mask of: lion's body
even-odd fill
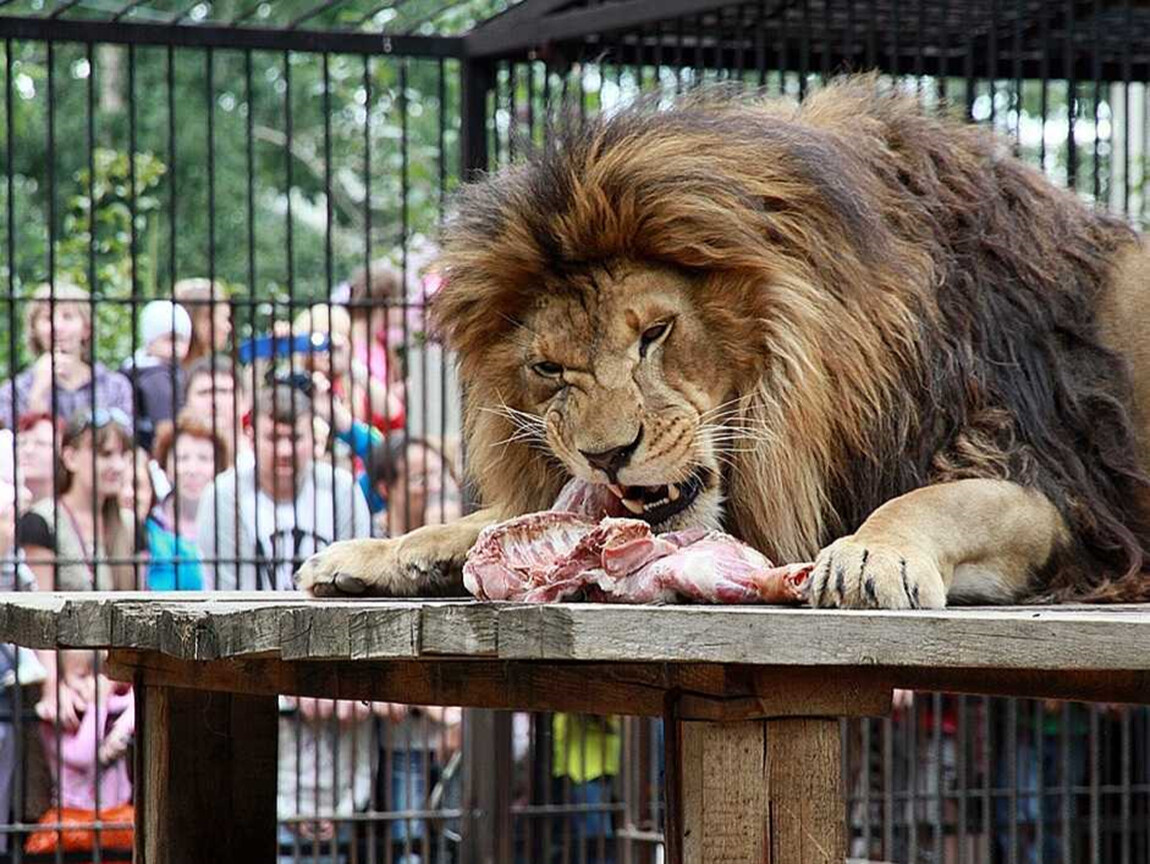
[[[1007,564],[988,565],[987,544],[1012,545],[993,513],[966,514],[985,523],[981,551],[955,551],[942,569],[944,592],[966,579],[966,599],[979,599],[978,584],[1002,584],[981,599],[1057,596],[1131,597],[1146,594],[1140,574],[1150,542],[1150,511],[1138,441],[1150,451],[1150,414],[1150,347],[1145,344],[1150,261],[1133,232],[1049,183],[982,130],[926,115],[911,98],[877,94],[873,77],[827,87],[798,108],[784,103],[703,96],[665,113],[641,107],[559,136],[548,150],[465,191],[444,243],[447,282],[436,302],[437,322],[459,358],[469,397],[466,425],[472,469],[494,519],[547,507],[569,473],[607,482],[581,455],[630,444],[634,467],[624,485],[680,482],[687,465],[702,464],[717,476],[683,518],[714,520],[779,561],[808,560],[838,537],[853,536],[881,506],[927,487],[953,491],[925,501],[920,534],[962,533],[963,480],[1009,481],[980,502],[1012,501],[1021,534],[1032,523],[1045,525]],[[907,562],[943,560],[942,542],[901,531],[914,553],[890,553],[910,606],[919,599]],[[649,358],[632,344],[652,321],[676,322]],[[858,586],[846,603],[876,598],[863,574],[870,552],[860,547]],[[698,454],[682,458],[669,440],[693,430]],[[902,507],[897,523],[915,523],[915,507]],[[836,581],[829,557],[823,584]]]

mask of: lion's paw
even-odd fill
[[[810,604],[817,607],[903,609],[942,608],[946,606],[946,591],[943,577],[935,558],[921,549],[881,542],[868,542],[853,535],[841,538],[822,550],[817,556],[810,584]]]
[[[445,556],[433,546],[410,541],[405,537],[389,540],[353,540],[336,542],[309,558],[294,575],[297,587],[317,597],[350,596],[422,596],[444,594],[456,582],[460,582],[460,564],[450,555]]]

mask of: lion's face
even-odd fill
[[[526,317],[518,335],[525,410],[541,419],[537,428],[547,447],[573,476],[608,487],[621,505],[616,512],[643,518],[661,531],[689,525],[719,526],[722,496],[720,467],[724,447],[731,443],[724,422],[732,389],[731,370],[698,305],[691,298],[699,292],[688,276],[672,270],[631,264],[597,268],[546,293]]]

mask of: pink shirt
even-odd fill
[[[97,754],[98,742],[103,740],[109,728],[109,716],[114,721],[126,712],[131,718],[125,721],[134,725],[134,695],[130,690],[124,694],[111,693],[99,700],[98,711],[93,704],[84,713],[77,731],[71,734],[61,731],[59,753],[61,763],[57,766],[56,729],[53,723],[42,722],[40,729],[51,777],[59,779],[60,807],[96,810]],[[126,758],[121,758],[108,766],[99,766],[99,801],[101,810],[130,802],[133,796]]]

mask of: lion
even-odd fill
[[[482,509],[450,525],[424,527],[400,538],[336,543],[304,564],[297,583],[315,594],[430,595],[460,592],[460,567],[482,527],[549,506],[571,476],[606,485],[657,532],[698,525],[725,529],[778,562],[815,561],[809,600],[814,607],[937,608],[949,604],[1129,600],[1150,598],[1143,567],[1150,538],[1147,455],[1150,358],[1145,342],[1150,268],[1146,245],[1132,229],[1049,182],[988,131],[920,109],[918,102],[864,76],[837,80],[799,105],[742,94],[697,94],[668,109],[644,103],[563,131],[525,161],[464,188],[445,234],[441,265],[446,278],[431,310],[440,334],[456,354],[466,393],[465,439]]]

